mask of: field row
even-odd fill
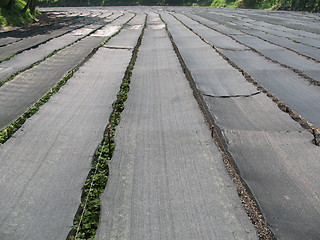
[[[112,7],[108,8],[57,8],[45,9],[70,18],[62,24],[33,32],[27,37],[18,32],[0,35],[0,127],[1,131],[0,166],[0,234],[2,239],[87,239],[97,234],[97,239],[217,239],[316,239],[319,234],[319,171],[320,83],[320,44],[318,15],[307,14],[203,8]],[[104,185],[99,186],[98,178],[109,179],[100,201],[89,197],[94,191],[101,193]]]

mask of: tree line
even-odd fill
[[[263,3],[272,2],[273,2],[274,6],[274,9],[279,10],[300,11],[319,12],[320,10],[320,0],[275,0],[277,1],[271,0],[243,0],[239,1],[241,2],[240,6],[246,8],[259,8]]]
[[[194,4],[202,6],[210,6],[213,0],[39,0],[39,4],[42,6],[131,6],[135,5],[164,6],[164,5],[175,6],[191,5]],[[271,3],[275,5],[275,9],[284,10],[300,11],[319,12],[320,10],[320,0],[225,0],[228,2],[239,2],[239,6],[245,8],[258,8],[264,3]],[[36,1],[34,0],[27,0],[30,1]]]
[[[25,6],[22,10],[22,12],[26,12],[29,8],[32,14],[33,12],[34,14],[37,5],[37,1],[35,0],[27,0]],[[16,0],[9,0],[6,6],[6,10],[10,10],[9,11],[13,9],[14,5],[16,4]]]
[[[146,0],[26,0],[26,4],[22,11],[26,12],[29,8],[31,12],[34,12],[37,5],[42,6],[134,6],[139,5],[162,6],[166,5],[173,6],[179,6],[196,4],[202,6],[210,6],[212,0]],[[316,12],[320,12],[320,0],[225,0],[231,2],[239,2],[239,6],[245,8],[258,8],[263,3],[267,2],[271,2],[275,5],[275,9],[283,10],[302,11]],[[16,0],[8,0],[6,7],[7,10],[11,10],[15,4]]]
[[[191,5],[193,1],[183,0],[39,0],[39,5],[42,6],[141,6],[163,6],[167,5],[176,6]]]
[[[279,0],[279,10],[283,10],[300,11],[319,12],[320,12],[320,0]]]

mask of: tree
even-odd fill
[[[139,3],[139,5],[143,5],[148,6],[149,5],[150,6],[154,6],[158,5],[158,1],[156,0],[140,0]]]
[[[255,7],[257,3],[257,1],[255,0],[242,0],[242,5],[246,8],[255,8]]]
[[[184,3],[184,1],[182,0],[167,0],[164,2],[168,5],[175,6],[179,5],[183,5]]]
[[[22,11],[25,12],[26,12],[29,8],[31,13],[33,14],[35,12],[36,4],[36,0],[28,0],[25,6]]]
[[[6,7],[7,10],[12,10],[14,5],[16,1],[17,0],[9,0],[9,1]]]

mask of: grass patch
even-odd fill
[[[22,10],[26,4],[26,2],[22,0],[16,0],[16,2],[12,10],[7,10],[6,7],[8,0],[2,0],[0,4],[0,28],[3,28],[9,26],[19,26],[31,23],[33,23],[36,17],[41,15],[41,13],[40,12],[36,10],[34,14],[31,14],[29,9],[24,13]]]

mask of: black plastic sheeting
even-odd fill
[[[108,30],[109,34],[105,36],[90,36],[59,52],[57,54],[29,70],[22,73],[17,76],[12,80],[4,84],[0,89],[0,106],[1,110],[0,115],[0,128],[4,128],[25,112],[57,83],[69,71],[76,67],[79,64],[91,53],[93,49],[97,47],[105,40],[115,32],[115,28],[119,30],[121,26],[134,15],[129,13],[125,16],[116,20],[111,24],[107,24],[106,29]]]
[[[91,167],[93,154],[100,143],[112,109],[112,104],[116,98],[123,76],[131,57],[131,52],[126,50],[117,50],[101,48],[69,81],[66,85],[43,106],[39,112],[26,122],[22,129],[17,132],[14,137],[7,141],[0,149],[0,173],[1,177],[0,182],[1,191],[0,198],[0,235],[3,240],[39,239],[65,239],[72,227],[74,218],[80,204],[82,189]]]
[[[197,59],[192,59],[192,53],[199,50],[191,46],[198,46],[202,49],[204,42],[199,38],[191,36],[192,32],[185,28],[172,17],[164,15],[174,39],[200,91],[205,95],[204,99],[211,113],[221,130],[229,150],[238,165],[241,175],[252,191],[257,200],[266,219],[271,229],[279,239],[317,239],[320,232],[318,227],[320,223],[319,205],[319,185],[320,179],[317,172],[320,167],[319,160],[320,149],[312,143],[313,136],[296,122],[286,113],[282,112],[272,100],[263,93],[246,96],[231,96],[222,98],[217,96],[207,96],[206,90],[219,91],[224,88],[241,95],[242,89],[250,89],[254,86],[245,80],[239,70],[238,77],[234,77],[235,84],[230,84],[230,79],[218,85],[208,73],[206,78],[198,74],[197,66],[191,63]],[[302,105],[304,101],[320,95],[314,94],[303,94],[293,91],[318,91],[318,87],[310,85],[306,80],[302,79],[289,70],[271,63],[249,51],[238,51],[221,49],[222,52],[243,69],[253,75],[255,79],[266,79],[261,85],[266,85],[267,81],[272,82],[277,96],[289,96],[297,99],[298,105]],[[205,60],[211,56],[211,61],[202,61],[202,69],[212,69],[213,73],[218,56],[208,51],[202,51],[201,55]],[[309,111],[311,117],[318,115],[319,111],[312,111],[307,105],[302,110]],[[287,94],[284,94],[285,88],[282,84],[287,84]],[[196,33],[197,29],[193,24],[192,28]],[[204,82],[209,86],[203,88]],[[228,65],[227,60],[224,65]]]

